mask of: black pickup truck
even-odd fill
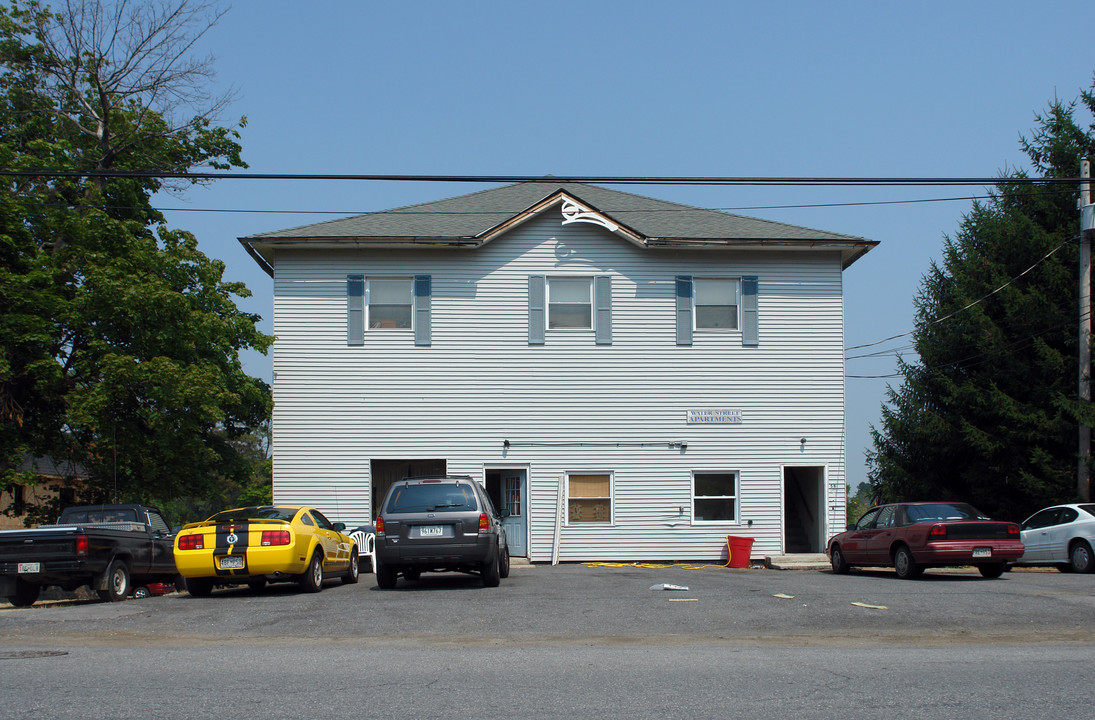
[[[14,606],[29,606],[37,600],[42,587],[56,586],[69,591],[88,584],[105,601],[123,601],[134,586],[157,582],[175,582],[176,572],[173,553],[173,535],[159,510],[148,506],[127,504],[70,507],[63,511],[56,525],[23,530],[0,531],[0,597],[6,597]]]

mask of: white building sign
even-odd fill
[[[715,424],[717,423],[742,424],[742,412],[738,409],[691,409],[687,411],[687,424]]]

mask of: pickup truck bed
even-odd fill
[[[173,538],[161,514],[154,508],[137,505],[106,505],[69,508],[64,511],[57,525],[24,530],[0,531],[0,597],[6,597],[15,606],[27,606],[36,601],[42,587],[56,586],[68,591],[84,585],[90,585],[104,601],[125,600],[133,586],[156,582],[173,582],[176,574],[173,556]]]

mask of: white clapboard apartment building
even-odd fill
[[[430,474],[470,475],[485,486],[499,508],[506,509],[511,555],[543,561],[725,559],[727,535],[754,538],[752,556],[823,551],[825,538],[843,527],[846,503],[842,272],[877,243],[869,240],[697,208],[587,184],[544,180],[514,184],[438,201],[241,238],[242,245],[273,278],[274,497],[278,503],[311,504],[352,526],[373,520],[388,485],[402,478]]]

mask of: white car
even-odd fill
[[[1021,524],[1021,538],[1025,547],[1024,554],[1014,565],[1052,565],[1064,572],[1095,573],[1095,556],[1092,549],[1095,545],[1095,504],[1085,503],[1053,506],[1037,512]]]

